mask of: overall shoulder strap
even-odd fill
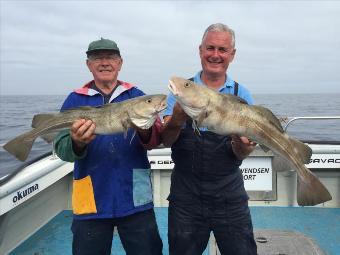
[[[238,96],[238,93],[239,85],[235,80],[234,89],[234,95],[237,96]]]
[[[234,95],[237,96],[238,96],[238,92],[239,86],[238,82],[235,81],[234,88]],[[187,80],[194,81],[194,77],[192,77]]]

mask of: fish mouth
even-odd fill
[[[172,80],[169,80],[169,83],[168,87],[170,91],[175,97],[178,102],[183,106],[186,106],[185,101],[180,97],[180,93],[175,84]]]
[[[168,96],[164,95],[160,102],[156,105],[155,106],[155,114],[157,114],[163,111],[167,108],[167,97]]]
[[[169,82],[168,88],[170,91],[174,96],[178,96],[178,92],[176,88],[176,86],[170,79]]]
[[[172,80],[169,80],[169,83],[168,88],[170,91],[175,97],[178,102],[182,105],[184,104],[184,103],[181,97],[180,96],[179,90],[177,88],[175,84]]]
[[[157,114],[163,111],[167,108],[167,103],[166,98],[165,100],[161,102],[161,103],[156,110],[156,112]]]

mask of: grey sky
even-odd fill
[[[231,77],[246,86],[253,94],[266,93],[340,93],[340,2],[336,1],[212,1],[34,1],[1,1],[0,59],[1,63],[0,94],[67,94],[73,89],[81,86],[92,78],[85,64],[85,52],[89,43],[102,37],[115,40],[120,47],[124,62],[119,78],[138,85],[147,93],[167,93],[167,81],[172,75],[190,77],[200,69],[198,49],[204,29],[212,23],[223,22],[236,31],[236,57],[229,70]]]

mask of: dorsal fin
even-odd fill
[[[70,108],[62,112],[64,113],[73,112],[73,111],[77,111],[81,110],[82,111],[86,111],[93,110],[95,108],[99,108],[103,106],[91,107],[93,106],[78,106],[80,107]]]
[[[103,108],[111,107],[114,105],[112,104],[109,103],[105,104],[102,106],[100,107]],[[119,103],[115,103],[115,105],[117,104]]]
[[[34,117],[33,117],[31,126],[32,128],[36,128],[42,125],[43,125],[55,117],[56,117],[57,114],[36,114],[38,115],[34,115]]]
[[[300,158],[304,164],[308,164],[310,163],[310,159],[312,155],[312,149],[306,144],[292,137],[289,137],[289,140],[297,154]]]
[[[284,133],[284,131],[280,122],[278,118],[268,109],[262,106],[256,105],[252,105],[251,107],[258,113],[264,117],[272,124],[282,133]]]
[[[249,105],[253,109],[259,114],[267,119],[272,124],[282,133],[284,132],[284,131],[280,122],[276,116],[268,109],[264,107],[257,105]],[[243,104],[248,104],[247,101],[242,98],[239,97],[231,94],[221,94],[225,99],[226,100]]]
[[[248,104],[248,102],[242,98],[241,98],[238,96],[237,96],[230,94],[224,94],[220,93],[220,95],[221,95],[226,98],[224,99],[229,101],[236,102],[243,104]]]
[[[115,106],[116,107],[120,104],[122,103],[120,102],[118,102],[113,104],[111,103],[107,103],[103,105],[95,106],[81,106],[74,108],[67,109],[67,110],[63,112],[70,112],[79,110],[84,111],[88,111],[96,109],[111,107]]]

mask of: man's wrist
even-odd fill
[[[149,129],[142,129],[138,128],[137,131],[139,137],[142,142],[142,143],[147,144],[150,140],[152,132],[152,127]]]
[[[172,127],[178,127],[178,128],[182,127],[185,122],[186,122],[186,118],[182,118],[176,117],[173,116],[169,122],[169,125]]]
[[[75,155],[79,156],[83,155],[86,149],[86,144],[81,143],[77,142],[75,142],[72,138],[72,147],[73,151],[75,154]]]
[[[231,141],[231,144],[234,155],[240,160],[242,160],[249,156],[249,154],[250,154],[252,150],[244,148],[243,146],[243,148],[239,145],[233,141]]]

